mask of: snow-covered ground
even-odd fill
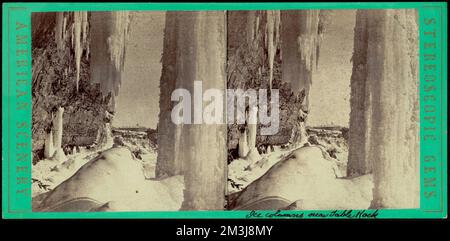
[[[261,154],[262,159],[257,161],[253,163],[246,159],[242,158],[237,159],[232,161],[228,166],[228,195],[242,190],[252,182],[264,174],[268,169],[279,161],[291,152],[289,149],[283,149],[279,146],[275,146],[273,152],[266,154]]]
[[[40,160],[32,169],[33,185],[32,183],[33,210],[44,210],[66,201],[78,198],[88,197],[108,206],[108,210],[115,211],[135,211],[168,210],[178,210],[181,206],[184,185],[182,175],[159,180],[154,180],[157,151],[146,138],[142,138],[142,133],[130,133],[130,136],[120,137],[120,141],[114,140],[121,143],[126,147],[113,147],[112,136],[107,138],[108,142],[100,147],[88,149],[81,147],[80,152],[67,156],[67,160],[59,161],[50,159]]]
[[[111,133],[102,146],[88,148],[80,148],[79,152],[67,156],[66,160],[45,159],[38,162],[32,169],[33,185],[32,183],[33,207],[34,211],[49,211],[50,208],[70,200],[87,197],[96,200],[99,204],[92,211],[100,210],[107,211],[152,211],[179,210],[183,200],[183,175],[158,180],[154,178],[157,153],[155,146],[150,143],[144,132],[115,132],[114,142]],[[346,144],[339,138],[322,137],[309,139],[315,143],[308,148],[282,148],[276,145],[272,152],[264,154],[257,160],[237,159],[228,164],[228,197],[232,197],[235,205],[243,205],[266,196],[279,196],[293,203],[300,199],[300,203],[293,209],[345,209],[368,208],[372,197],[372,176],[368,175],[352,179],[338,178],[338,173],[345,173],[348,150]]]
[[[228,195],[230,208],[251,207],[251,203],[265,197],[279,197],[292,202],[301,201],[294,209],[312,210],[329,209],[365,209],[369,207],[372,196],[373,183],[371,174],[355,178],[345,178],[348,154],[348,149],[343,137],[335,135],[334,131],[327,130],[325,134],[320,132],[318,136],[310,137],[308,147],[304,148],[293,147],[282,149],[276,146],[274,152],[262,155],[260,160],[253,162],[242,158],[232,161],[228,166]]]
[[[249,184],[264,174],[268,169],[288,155],[296,148],[287,146],[288,147],[282,148],[279,146],[274,146],[274,151],[265,154],[261,154],[261,159],[255,162],[252,162],[244,158],[240,158],[232,161],[228,166],[228,195],[242,190]],[[317,137],[311,138],[315,144],[319,145],[330,152],[334,154],[335,158],[340,174],[345,175],[348,156],[348,149],[342,138],[331,137],[327,136],[328,137]],[[306,142],[306,141],[297,145],[298,147],[303,146]]]

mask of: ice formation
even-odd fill
[[[91,81],[94,83],[99,83],[102,92],[105,96],[111,93],[117,95],[120,87],[125,55],[125,46],[128,36],[130,20],[130,13],[127,11],[116,11],[114,12],[92,12],[90,16],[90,27],[91,45],[89,49],[91,57]]]
[[[321,38],[319,34],[319,16],[320,10],[310,10],[292,11],[289,10],[281,12],[281,33],[282,69],[282,81],[285,82],[290,83],[293,91],[298,94],[303,90],[305,93],[305,99],[303,103],[303,109],[307,110],[309,107],[309,90],[312,83],[312,73],[314,65],[317,61],[317,54],[320,47]]]
[[[353,71],[351,81],[351,105],[350,122],[348,175],[361,175],[372,172],[374,180],[373,200],[370,208],[418,208],[420,203],[419,153],[418,90],[418,70],[417,65],[418,55],[418,34],[415,10],[375,10],[371,11],[357,11],[355,34],[355,49],[353,57]]]
[[[269,62],[269,88],[272,89],[273,72],[273,68],[274,60],[275,55],[279,41],[279,37],[280,15],[280,11],[272,10],[268,10],[267,13],[267,46]]]
[[[52,157],[54,153],[53,136],[53,132],[54,131],[50,130],[45,140],[44,155],[45,158],[50,158]]]

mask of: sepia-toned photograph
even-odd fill
[[[32,212],[98,212],[208,210],[324,210],[371,209],[411,209],[420,207],[419,64],[419,25],[417,9],[338,10],[313,9],[307,10],[184,11],[33,12],[31,16],[32,88]]]

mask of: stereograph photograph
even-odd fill
[[[419,68],[419,19],[417,9],[399,9],[200,11],[183,11],[33,12],[31,16],[32,76],[32,212],[96,212],[206,210],[337,210],[360,209],[418,209],[420,203]]]

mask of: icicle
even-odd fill
[[[272,89],[273,71],[274,58],[276,51],[278,43],[278,39],[279,11],[269,10],[267,13],[267,45],[269,61],[269,88]]]
[[[317,48],[320,43],[318,34],[319,14],[319,10],[309,10],[291,11],[281,11],[282,30],[281,32],[282,52],[283,56],[282,67],[282,78],[283,82],[289,82],[294,93],[299,94],[303,89],[305,98],[302,104],[302,110],[309,110],[309,90],[312,83],[312,75],[313,67],[316,62],[317,56]]]
[[[267,36],[268,38],[267,45],[269,61],[269,89],[272,89],[273,67],[274,55],[275,55],[274,46],[274,39],[273,41],[274,33],[274,12],[273,10],[269,10],[268,12],[267,10]]]
[[[54,155],[55,149],[54,151],[53,140],[53,134],[52,130],[50,130],[46,137],[44,147],[44,157],[48,159],[52,157]]]
[[[70,32],[71,30],[71,36],[70,34],[71,38],[71,48],[74,49],[74,38],[75,40],[74,35],[74,25],[72,25],[71,28]]]
[[[255,11],[249,11],[247,15],[247,24],[246,28],[247,28],[246,32],[248,33],[247,36],[247,42],[248,44],[252,44],[254,40],[255,32],[255,26],[254,28],[255,23],[255,19],[256,15]]]
[[[318,44],[316,50],[316,70],[318,67],[318,65],[320,53],[320,49],[322,44],[323,38],[323,36],[329,26],[330,25],[331,25],[334,12],[334,10],[320,10],[319,14],[318,31]]]
[[[255,24],[255,28],[253,34],[254,32],[254,34],[253,38],[255,39],[257,35],[259,27],[260,21],[260,17],[258,13],[256,16]]]
[[[82,12],[74,12],[74,37],[75,45],[74,50],[75,54],[76,72],[76,87],[77,93],[79,88],[80,67],[82,51],[81,41],[82,41],[81,37],[83,14]]]
[[[257,123],[258,107],[256,106],[252,106],[254,107],[251,107],[248,113],[249,123],[247,126],[248,128],[248,151],[246,159],[252,162],[260,160],[261,158],[257,149],[256,146]]]
[[[275,29],[275,41],[277,44],[277,46],[279,42],[280,44],[280,32],[281,18],[281,14],[279,10],[277,11],[275,11],[275,25],[274,23]]]
[[[87,42],[88,28],[88,15],[86,11],[82,11],[84,12],[81,12],[82,28],[82,40],[84,46]]]
[[[64,109],[63,107],[59,107],[53,120],[54,136],[53,141],[54,139],[54,145],[55,149],[61,148],[62,146],[63,125],[63,115]]]
[[[316,61],[315,64],[315,68],[318,69],[319,60],[320,52],[321,47],[323,39],[323,33],[319,33],[317,41],[316,49],[315,60]]]
[[[249,151],[248,147],[247,136],[247,130],[244,130],[244,133],[241,133],[241,135],[239,139],[238,148],[239,148],[238,151],[239,157],[243,158],[246,157]]]
[[[95,83],[100,83],[102,93],[106,96],[110,91],[113,95],[117,95],[121,82],[121,74],[124,66],[125,46],[128,37],[130,17],[129,19],[129,11],[120,11],[118,12],[93,12],[90,16],[90,26],[89,28],[91,39],[90,43],[94,46],[89,47],[92,52],[90,59],[91,61],[90,69],[91,73],[91,81]]]
[[[66,39],[67,23],[67,18],[63,13],[63,20],[62,33],[63,39]]]
[[[298,50],[302,61],[304,61],[307,70],[310,71],[312,70],[313,62],[314,64],[317,57],[316,54],[317,53],[316,49],[319,44],[318,28],[319,20],[319,10],[312,10],[307,12],[306,21],[306,25],[303,33],[298,36]]]
[[[248,113],[249,120],[248,129],[248,146],[250,150],[256,148],[256,140],[257,124],[258,107],[256,106],[252,106],[254,107],[251,107]]]
[[[118,70],[123,70],[124,63],[125,46],[128,35],[129,20],[129,15],[128,11],[121,11],[119,12],[114,12],[113,17],[113,27],[112,32],[108,39],[108,43],[111,61],[113,62]]]
[[[91,45],[87,44],[86,49],[86,55],[85,56],[86,60],[88,60],[90,52],[90,46]]]
[[[63,125],[63,115],[64,109],[63,107],[59,107],[53,120],[54,135],[53,139],[54,141],[54,154],[53,158],[56,160],[61,162],[66,160],[66,157],[62,148]]]
[[[57,45],[57,48],[59,51],[64,49],[64,39],[65,23],[64,12],[60,12],[56,13],[56,18],[55,37],[55,41]]]

